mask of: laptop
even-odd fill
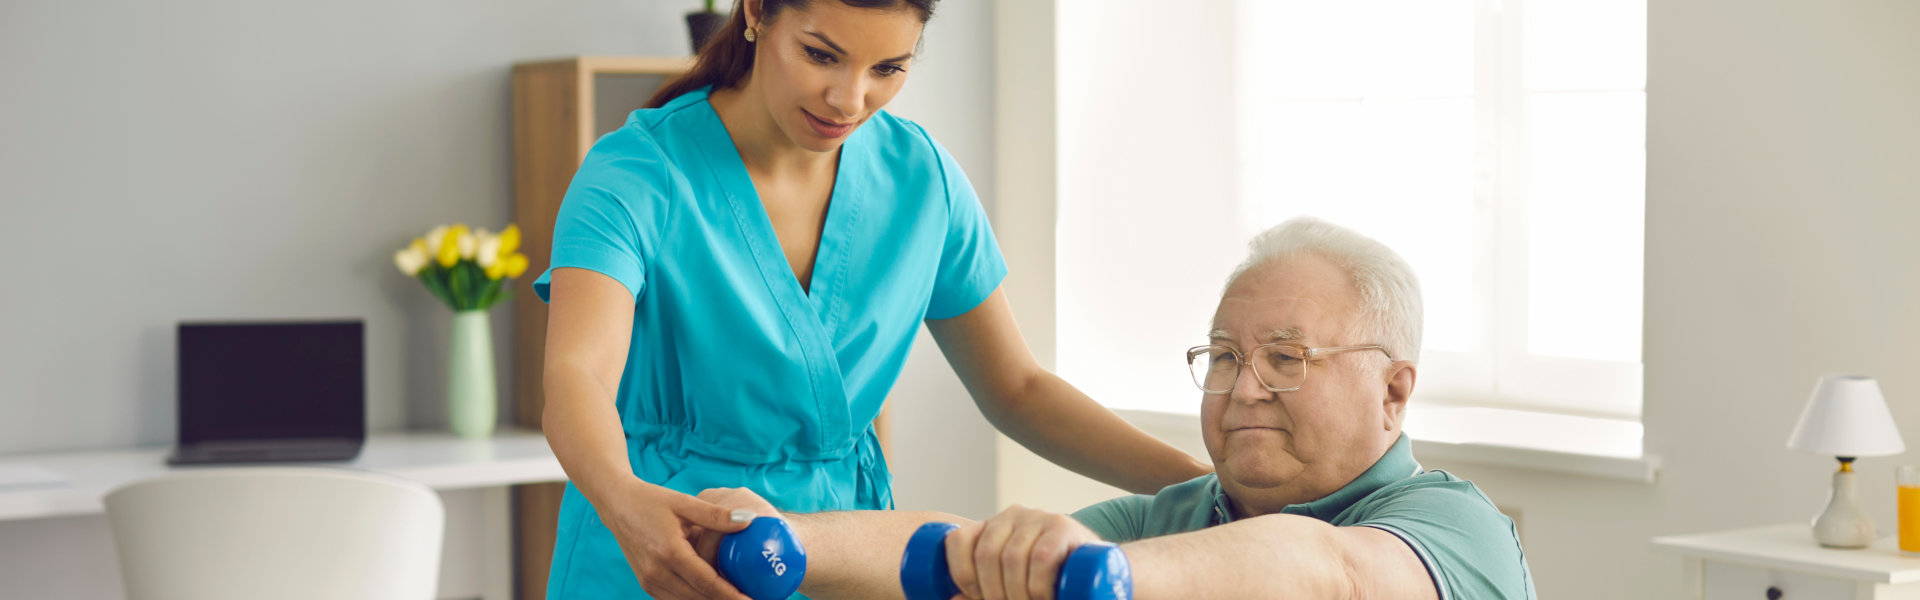
[[[329,321],[182,323],[177,326],[178,442],[167,464],[189,464],[350,460],[357,456],[365,440],[364,327],[360,320]]]

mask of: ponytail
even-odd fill
[[[754,44],[745,40],[746,22],[743,7],[737,1],[726,23],[714,33],[700,50],[694,65],[689,71],[663,85],[647,102],[643,108],[658,108],[680,95],[708,86],[719,88],[730,87],[746,76],[752,69],[754,57]],[[765,4],[776,4],[770,0]]]
[[[686,93],[709,86],[717,89],[731,87],[747,76],[753,68],[755,44],[745,39],[746,24],[744,2],[759,2],[762,23],[769,23],[784,9],[794,5],[806,6],[811,0],[737,0],[725,25],[715,32],[699,51],[694,65],[689,71],[663,85],[645,104],[643,108],[657,108]],[[865,8],[895,6],[903,2],[916,10],[923,24],[930,19],[937,0],[839,0],[847,5]]]

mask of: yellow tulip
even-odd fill
[[[440,266],[446,268],[450,268],[458,262],[459,256],[458,248],[456,244],[452,243],[450,236],[447,242],[443,243],[437,257],[437,261]]]
[[[500,262],[505,265],[505,276],[511,278],[516,278],[522,275],[529,266],[527,257],[523,254],[515,253]]]
[[[443,236],[442,242],[438,252],[438,262],[442,267],[451,268],[459,261],[461,254],[459,240],[468,235],[467,227],[463,224],[456,224],[448,229]]]
[[[497,236],[500,241],[499,251],[499,255],[503,257],[515,252],[519,247],[521,240],[521,233],[516,224],[510,224]]]
[[[503,260],[495,260],[491,265],[484,268],[485,275],[491,280],[496,280],[500,279],[504,276],[507,269],[507,261]]]
[[[428,249],[428,245],[426,241],[420,238],[415,238],[409,246],[410,250],[417,252],[422,256],[432,256],[432,252]]]

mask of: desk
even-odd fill
[[[348,468],[381,473],[417,481],[439,491],[448,503],[448,542],[443,551],[441,597],[512,598],[512,511],[508,485],[565,481],[565,474],[541,433],[522,429],[504,429],[489,438],[468,441],[445,433],[411,432],[371,433],[359,456],[351,462],[299,463],[273,463],[277,466],[296,465]],[[0,464],[32,465],[54,471],[66,479],[61,483],[17,488],[0,487],[0,522],[104,515],[104,497],[110,490],[132,481],[179,471],[229,467],[225,465],[171,467],[163,462],[171,447],[165,446],[69,452],[0,455]],[[111,543],[104,540],[87,545],[88,562],[103,551],[111,555]],[[109,555],[98,559],[117,568]]]
[[[1920,558],[1899,553],[1894,536],[1883,537],[1866,549],[1846,550],[1823,548],[1813,541],[1810,525],[1798,523],[1703,534],[1654,538],[1653,545],[1658,549],[1680,554],[1684,558],[1688,589],[1685,598],[1760,600],[1834,599],[1849,600],[1920,600]]]

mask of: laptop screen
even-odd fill
[[[179,442],[185,444],[215,440],[254,440],[300,438],[363,438],[365,401],[363,323],[356,321],[224,323],[180,323],[177,333]]]

